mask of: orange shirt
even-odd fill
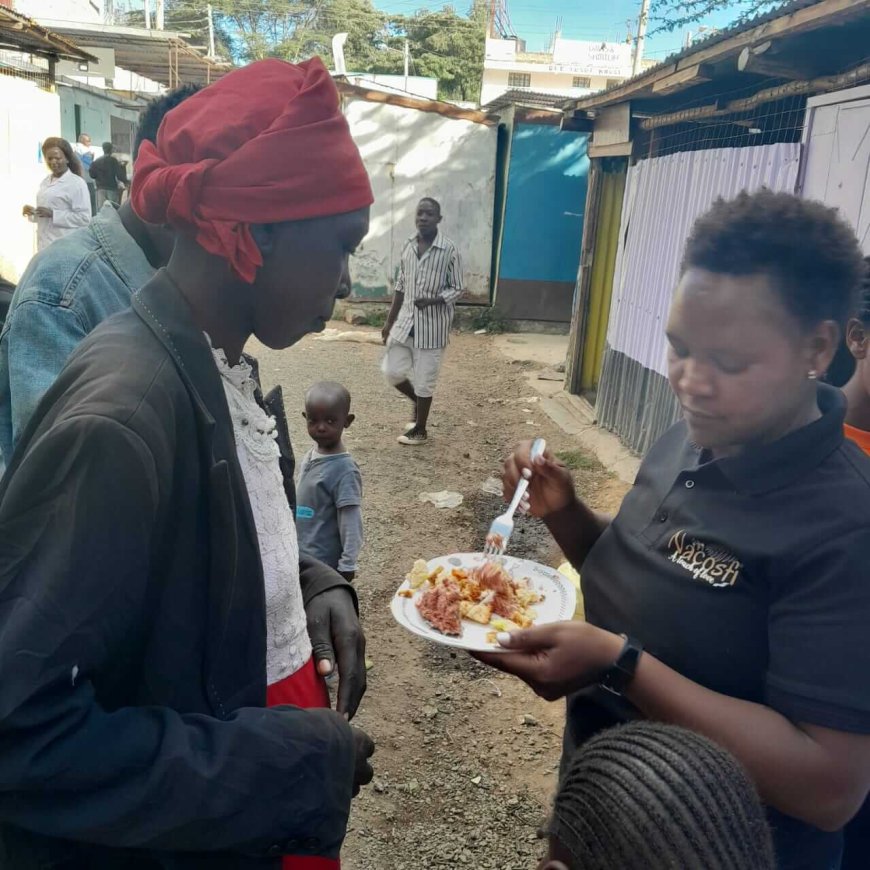
[[[852,440],[866,453],[870,456],[870,431],[862,430],[844,423],[844,433],[846,437]]]

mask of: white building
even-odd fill
[[[524,90],[561,96],[568,98],[581,96],[615,86],[631,76],[632,64],[632,46],[626,43],[568,40],[556,34],[549,52],[526,52],[524,40],[517,39],[487,39],[486,43],[481,95],[481,105],[485,105],[508,90]]]

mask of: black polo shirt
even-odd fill
[[[870,459],[842,435],[846,401],[838,390],[819,385],[819,420],[771,444],[728,459],[714,460],[689,442],[684,422],[673,427],[651,448],[619,513],[591,551],[581,570],[587,621],[612,631],[636,636],[650,653],[688,678],[715,691],[767,705],[792,720],[860,734],[870,732]],[[836,859],[840,838],[771,811],[780,868],[828,870]],[[631,707],[608,693],[593,689],[570,698],[566,746],[569,751],[601,727],[632,717]]]

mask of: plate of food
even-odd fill
[[[392,599],[391,610],[398,623],[411,632],[439,644],[472,651],[491,651],[500,649],[496,641],[497,633],[572,619],[576,604],[576,591],[570,580],[552,568],[530,561],[507,556],[488,561],[483,553],[457,553],[427,561],[417,560]]]

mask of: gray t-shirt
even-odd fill
[[[300,553],[315,558],[340,571],[356,571],[359,552],[363,541],[361,508],[362,500],[362,482],[359,468],[349,453],[322,455],[313,447],[301,462],[297,487],[297,528]]]

